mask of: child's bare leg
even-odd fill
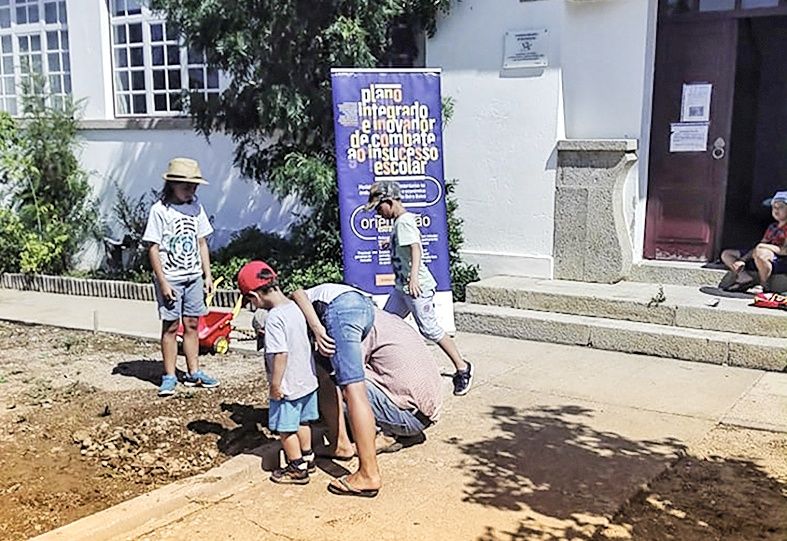
[[[191,374],[195,373],[199,368],[198,354],[199,350],[198,323],[198,317],[185,316],[182,318],[184,327],[183,342],[182,346],[187,365],[188,371]]]
[[[302,458],[301,448],[301,444],[299,440],[299,433],[280,433],[280,440],[288,462],[291,462]]]
[[[165,374],[174,376],[176,373],[177,349],[177,337],[178,321],[162,321],[161,344],[161,349]]]
[[[758,271],[759,280],[761,285],[764,287],[767,283],[772,273],[773,268],[772,261],[774,255],[772,251],[762,248],[756,248],[753,254],[753,258]]]
[[[307,424],[305,425],[301,425],[297,433],[297,438],[299,443],[299,447],[303,455],[303,451],[312,451],[311,441],[312,435],[311,427]]]
[[[736,249],[725,249],[721,254],[720,258],[725,265],[728,269],[733,270],[739,271],[741,269],[736,269],[735,263],[739,260],[741,256],[741,252]]]
[[[450,336],[446,334],[437,343],[442,350],[447,354],[457,371],[465,371],[468,366],[462,357],[454,341]]]

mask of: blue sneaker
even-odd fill
[[[195,373],[186,375],[183,382],[185,386],[191,387],[200,386],[204,388],[215,388],[219,386],[218,380],[209,376],[201,370],[199,370]]]
[[[177,386],[178,381],[176,375],[164,375],[162,378],[162,382],[159,388],[158,393],[159,396],[170,396],[174,394]]]

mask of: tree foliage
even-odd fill
[[[244,175],[266,184],[280,198],[294,194],[312,210],[299,220],[292,231],[292,244],[300,249],[292,268],[306,268],[305,275],[317,278],[334,277],[341,262],[330,72],[332,67],[376,67],[388,65],[392,60],[392,30],[401,23],[433,35],[438,14],[449,12],[451,0],[328,0],[318,2],[310,0],[151,0],[151,7],[163,12],[169,22],[177,24],[188,46],[205,51],[208,63],[228,74],[228,86],[217,99],[207,101],[193,94],[188,102],[198,131],[206,136],[217,132],[227,134],[235,144],[235,162]]]

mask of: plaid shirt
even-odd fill
[[[761,242],[763,243],[775,245],[781,247],[785,246],[787,243],[787,224],[780,226],[775,222],[768,226]]]

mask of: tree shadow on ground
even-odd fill
[[[739,527],[740,521],[726,521],[724,526],[713,526],[712,512],[724,496],[702,498],[703,483],[726,483],[729,476],[714,474],[711,467],[704,476],[690,484],[674,483],[672,491],[659,496],[682,505],[685,521],[703,521],[712,527],[701,536],[672,536],[673,526],[659,526],[659,521],[676,519],[676,515],[654,508],[652,517],[657,522],[639,524],[617,510],[627,501],[636,502],[643,493],[643,483],[658,476],[671,464],[686,461],[684,444],[673,438],[640,441],[629,439],[613,432],[599,431],[586,424],[595,411],[579,406],[542,406],[522,411],[509,407],[494,406],[490,412],[497,425],[489,438],[482,441],[456,444],[469,459],[461,467],[473,477],[465,489],[464,501],[498,509],[523,512],[525,516],[514,531],[499,531],[489,526],[478,541],[570,540],[608,539],[599,533],[607,527],[622,539],[681,539],[777,539],[777,537],[750,536],[728,537],[729,529]],[[777,506],[783,518],[785,509],[784,488],[751,462],[723,460],[714,463],[748,481],[719,489],[722,494],[740,494],[740,505],[756,491],[767,491],[766,506]],[[646,516],[641,508],[636,513]],[[750,520],[758,520],[757,512]]]
[[[111,374],[137,378],[138,379],[158,386],[160,385],[163,372],[163,365],[160,360],[142,359],[136,360],[122,361],[117,364],[112,370]],[[180,381],[187,374],[180,369],[176,369],[176,375]]]

